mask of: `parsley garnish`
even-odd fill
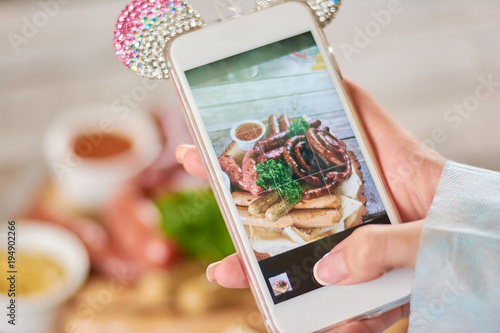
[[[305,135],[306,132],[310,127],[309,123],[302,117],[299,117],[292,121],[289,127],[290,134],[290,138],[291,137],[299,135]]]
[[[281,160],[277,161],[273,160],[269,160],[265,162],[257,164],[257,171],[260,179],[256,180],[256,185],[260,186],[264,189],[278,190],[282,196],[287,197],[289,203],[293,205],[302,199],[302,189],[299,183],[293,180],[292,176],[293,174],[291,169],[287,166],[285,162]]]

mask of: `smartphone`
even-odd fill
[[[376,316],[408,301],[414,273],[409,269],[394,270],[373,281],[353,286],[321,286],[314,278],[312,271],[315,263],[355,229],[369,223],[398,223],[398,218],[372,158],[354,109],[345,91],[342,78],[320,28],[309,8],[300,2],[289,1],[180,36],[169,45],[165,52],[188,124],[203,161],[233,242],[242,259],[253,293],[270,332],[319,332],[330,331],[350,321]]]

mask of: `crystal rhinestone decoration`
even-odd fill
[[[318,21],[322,27],[326,26],[335,16],[341,4],[341,0],[302,0],[307,3],[316,16]],[[256,0],[256,7],[259,9],[263,8],[279,0]]]
[[[203,21],[198,13],[185,2],[178,0],[133,0],[121,13],[116,24],[114,34],[114,46],[119,59],[128,67],[140,75],[153,79],[168,79],[169,71],[163,53],[166,43],[175,36],[203,25]],[[341,3],[341,0],[300,0],[307,3],[316,16],[319,23],[324,27],[333,19]],[[280,0],[255,0],[258,10]]]
[[[166,43],[174,36],[203,25],[200,15],[184,2],[177,0],[133,0],[121,13],[116,24],[114,34],[114,46],[119,59],[128,67],[140,75],[153,79],[165,79],[169,77],[168,68],[163,53]]]

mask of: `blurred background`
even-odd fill
[[[138,76],[121,64],[115,55],[112,41],[115,22],[126,1],[6,0],[0,2],[0,196],[1,242],[6,242],[7,219],[15,219],[21,235],[19,261],[26,273],[23,295],[26,299],[24,320],[31,317],[34,326],[26,327],[26,332],[68,332],[264,332],[263,325],[250,292],[223,290],[205,281],[204,270],[207,264],[233,251],[215,202],[206,183],[188,176],[176,165],[174,153],[177,144],[191,141],[183,120],[171,81],[149,81]],[[366,88],[411,132],[448,158],[468,164],[500,171],[500,140],[497,135],[500,118],[500,20],[500,2],[493,0],[392,1],[382,0],[345,0],[337,17],[324,31],[344,76]],[[252,7],[252,0],[193,0],[189,2],[209,22]],[[69,155],[65,148],[68,142],[74,145],[77,156]],[[87,148],[97,143],[108,149],[90,152]],[[116,131],[130,135],[126,137],[112,135]],[[404,331],[405,322],[393,331]],[[68,141],[80,132],[76,141]],[[8,260],[1,254],[2,265]],[[23,223],[28,220],[45,222]]]

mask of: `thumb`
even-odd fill
[[[358,228],[348,237],[340,243],[327,255],[315,264],[314,271],[314,278],[322,285],[334,284],[345,285],[354,284],[369,281],[379,277],[384,273],[394,268],[408,267],[414,268],[422,229],[425,220],[419,221],[396,225],[369,225]]]
[[[176,158],[178,162],[182,164],[187,172],[191,174],[200,178],[206,179],[207,175],[202,161],[195,146],[186,144],[182,144],[177,147],[176,154]]]

